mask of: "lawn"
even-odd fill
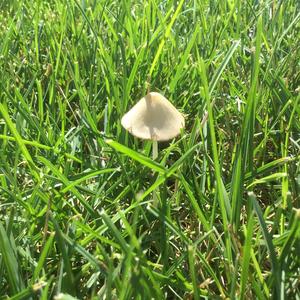
[[[300,3],[296,0],[224,0],[220,1],[208,0],[97,0],[0,0],[0,299],[296,299],[300,299]],[[134,137],[120,125],[123,115],[150,91],[161,93],[185,116],[185,127],[175,139],[158,143],[158,153],[152,154],[155,143]]]

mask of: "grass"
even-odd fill
[[[177,1],[75,0],[29,1],[3,0],[0,4],[0,193],[0,299],[205,299],[300,299],[300,162],[300,51],[300,6],[297,0],[275,1],[206,1],[195,0]],[[172,142],[159,144],[159,157],[151,160],[151,142],[137,140],[122,128],[119,120],[147,91],[149,83],[152,90],[161,92],[186,115],[186,130]],[[157,199],[153,202],[154,191]]]

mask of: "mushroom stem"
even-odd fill
[[[152,144],[152,157],[154,161],[158,156],[158,144],[156,140],[154,140]]]

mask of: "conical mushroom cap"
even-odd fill
[[[180,133],[180,129],[184,128],[185,124],[183,115],[162,95],[156,92],[151,92],[137,102],[135,106],[123,116],[121,123],[123,127],[136,137],[143,139],[161,141],[166,141],[172,139]]]

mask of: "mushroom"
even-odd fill
[[[133,135],[139,138],[153,141],[153,159],[156,159],[158,154],[157,146],[157,142],[170,140],[180,134],[180,131],[185,125],[184,117],[166,98],[159,93],[155,92],[150,92],[136,103],[123,117],[121,121],[122,126]]]

